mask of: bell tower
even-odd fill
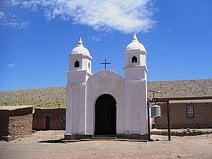
[[[88,50],[84,46],[81,38],[80,37],[78,44],[77,42],[77,46],[74,48],[69,56],[69,71],[68,82],[72,83],[85,83],[90,76],[92,75],[91,70],[91,66],[92,58]]]
[[[71,53],[69,56],[69,63],[68,80],[66,90],[66,96],[67,94],[66,101],[66,129],[65,136],[68,138],[76,138],[76,136],[85,135],[86,133],[85,113],[86,109],[87,87],[86,83],[88,79],[92,74],[91,70],[91,66],[92,58],[87,48],[84,47],[81,37],[78,42],[76,47],[72,49]]]
[[[147,76],[146,78],[147,71],[146,64],[146,50],[144,46],[138,41],[136,34],[134,34],[132,42],[126,47],[125,56],[125,79],[128,80],[146,80]]]
[[[146,56],[146,50],[144,46],[139,42],[136,36],[136,34],[134,34],[133,39],[131,43],[127,45],[125,52],[125,65],[124,69],[125,73],[125,127],[126,131],[125,134],[132,134],[139,137],[140,138],[147,138],[144,134],[148,134],[148,130],[147,119],[148,121],[147,112],[147,77]]]

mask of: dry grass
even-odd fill
[[[10,105],[34,105],[35,107],[56,108],[65,107],[65,88],[63,87],[54,87],[56,88],[52,88],[34,89],[22,90],[12,91],[0,92],[0,104],[1,106]]]

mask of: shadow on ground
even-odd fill
[[[56,140],[46,140],[40,141],[37,143],[64,143],[64,138]]]

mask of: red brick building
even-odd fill
[[[212,128],[212,99],[207,99],[203,100],[202,98],[212,96],[212,80],[186,80],[182,81],[178,81],[158,82],[152,82],[148,83],[148,89],[152,91],[153,90],[159,92],[154,94],[154,98],[181,98],[185,100],[170,100],[169,106],[170,116],[170,124],[171,128],[178,128],[176,129],[185,128]],[[156,103],[161,106],[161,117],[157,117],[154,121],[155,122],[154,127],[157,128],[167,128],[167,107],[166,103]],[[151,100],[153,96],[153,93],[149,93],[149,99]],[[189,100],[188,101],[189,97],[193,97],[197,100]]]
[[[170,101],[169,107],[170,117],[170,124],[171,128],[175,128],[179,129],[184,128],[212,128],[212,100],[200,100],[198,101]],[[155,121],[154,127],[159,129],[163,128],[167,128],[167,105],[164,103],[158,103],[161,107],[161,117],[156,117],[154,123]]]

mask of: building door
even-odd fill
[[[108,94],[104,94],[99,97],[98,98],[95,104],[95,135],[115,135],[116,133],[116,102],[113,96],[112,96]]]
[[[51,120],[51,119],[50,115],[45,115],[45,130],[50,130]]]

